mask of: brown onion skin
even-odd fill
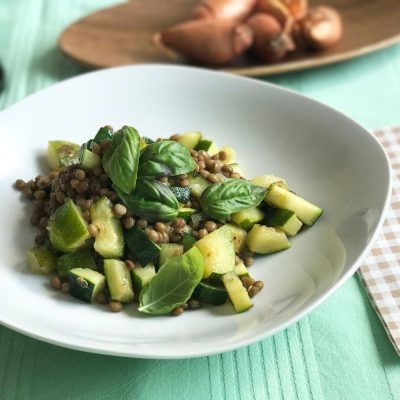
[[[302,31],[305,40],[309,47],[318,50],[324,50],[336,44],[343,37],[343,29],[341,15],[334,9],[327,6],[317,6],[312,8],[311,8],[305,18],[301,21]]]
[[[255,5],[256,0],[204,0],[193,10],[192,17],[196,19],[223,19],[228,20],[241,21],[245,19],[252,11]]]
[[[210,65],[220,65],[229,63],[235,58],[245,52],[253,44],[253,34],[251,29],[248,25],[241,23],[236,23],[231,20],[222,20],[206,19],[204,20],[193,20],[176,25],[164,31],[160,35],[160,40],[165,47],[178,53],[193,61],[203,64]]]
[[[254,39],[253,45],[250,52],[262,60],[270,62],[275,62],[280,60],[290,51],[294,49],[294,44],[290,36],[286,34],[278,20],[271,15],[263,13],[258,13],[250,17],[247,21],[247,23],[253,31]]]

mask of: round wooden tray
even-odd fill
[[[102,10],[83,18],[66,29],[60,36],[59,45],[63,52],[78,62],[90,67],[96,68],[145,63],[177,63],[162,54],[151,44],[150,40],[153,34],[170,26],[188,19],[191,11],[198,0],[133,0],[127,3]],[[328,4],[337,8],[341,13],[344,23],[344,38],[339,44],[324,52],[310,52],[299,54],[292,54],[281,62],[270,64],[263,63],[246,56],[221,69],[237,74],[252,76],[272,74],[309,68],[333,63],[360,56],[396,43],[400,41],[400,0],[310,0],[311,4]]]

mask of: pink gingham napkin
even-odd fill
[[[374,132],[375,135],[384,147],[390,160],[393,173],[392,184],[392,191],[391,204],[387,212],[385,221],[380,233],[370,253],[364,260],[363,264],[359,269],[359,274],[374,307],[385,328],[387,333],[397,352],[400,356],[400,127],[379,130]]]

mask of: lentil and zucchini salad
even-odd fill
[[[229,299],[238,313],[253,307],[252,299],[264,286],[263,282],[252,277],[248,269],[253,263],[254,254],[267,254],[288,249],[291,245],[288,238],[297,234],[303,226],[312,226],[322,213],[321,209],[292,192],[284,179],[271,175],[258,176],[250,180],[245,179],[239,165],[235,161],[235,151],[229,147],[218,149],[215,143],[198,132],[190,132],[155,141],[141,136],[133,127],[125,126],[115,132],[112,127],[106,126],[99,129],[94,138],[80,146],[67,141],[49,141],[47,156],[52,172],[45,176],[41,175],[27,182],[18,179],[14,185],[36,204],[30,222],[40,230],[35,239],[35,246],[27,251],[28,268],[34,273],[49,274],[51,286],[84,302],[108,304],[111,311],[117,312],[130,303],[136,303],[140,312],[155,315],[165,314],[180,315],[187,309],[197,309],[203,304],[222,305]]]

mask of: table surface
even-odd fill
[[[353,276],[344,286],[313,312],[286,330],[253,345],[223,354],[196,359],[167,361],[118,358],[73,351],[47,344],[24,336],[0,326],[0,399],[69,399],[232,399],[400,399],[400,360],[393,349],[356,276]],[[32,93],[56,82],[86,71],[63,56],[57,49],[57,37],[62,30],[73,21],[97,9],[120,2],[113,0],[0,0],[0,50],[7,76],[6,90],[0,95],[0,110]],[[303,93],[345,113],[369,129],[400,124],[400,45],[347,62],[318,69],[265,78],[267,80]]]

